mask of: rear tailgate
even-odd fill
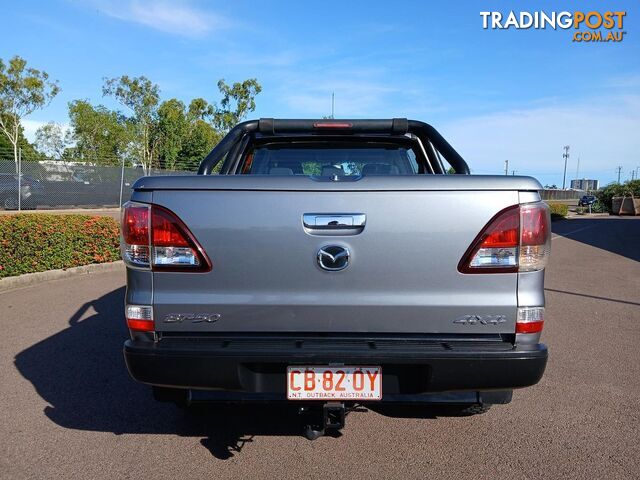
[[[176,213],[193,233],[213,263],[212,271],[204,273],[153,272],[154,315],[157,331],[236,332],[503,333],[514,333],[517,302],[517,273],[468,275],[457,272],[458,262],[483,227],[500,210],[519,203],[519,191],[535,191],[540,185],[528,177],[443,176],[371,177],[353,181],[328,182],[308,177],[196,177],[144,179],[137,184],[133,199],[151,201]],[[303,226],[304,213],[324,214],[364,214],[367,220],[363,230],[346,234],[312,232]],[[351,262],[343,271],[331,272],[320,269],[317,259],[318,250],[330,244],[348,248]],[[165,322],[165,317],[178,313],[220,315],[215,323]],[[501,315],[507,320],[502,323],[469,325],[454,322],[467,315]]]

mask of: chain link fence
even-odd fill
[[[123,167],[116,158],[102,158],[100,163],[111,165],[98,165],[91,163],[76,162],[53,159],[34,154],[30,156],[21,151],[16,162],[12,150],[0,150],[0,209],[8,210],[118,207],[130,198],[132,184],[145,174],[143,168]],[[540,193],[543,200],[577,200],[588,192],[580,190],[567,190],[545,189]],[[154,168],[147,172],[148,175],[195,175],[192,171],[160,169]]]
[[[40,155],[30,157],[21,151],[16,162],[12,151],[0,151],[0,209],[9,210],[83,208],[118,207],[129,199],[131,194],[131,187],[137,179],[145,175],[143,168],[117,166],[117,159],[105,159],[104,163],[109,163],[113,165],[98,165],[90,163],[75,162],[44,158]],[[194,175],[196,172],[177,170],[151,169],[147,175]]]

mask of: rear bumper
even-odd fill
[[[509,390],[535,385],[543,375],[547,360],[547,348],[543,344],[514,348],[509,342],[495,341],[462,341],[421,337],[402,338],[392,337],[311,337],[241,336],[229,337],[163,338],[156,343],[128,340],[124,346],[124,355],[128,370],[135,380],[151,385],[199,390],[213,390],[225,392],[226,397],[241,399],[248,395],[262,394],[274,398],[286,398],[286,366],[291,365],[321,365],[334,364],[357,365],[380,365],[383,372],[383,400],[398,399],[442,392]]]

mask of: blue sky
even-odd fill
[[[516,173],[534,175],[544,183],[562,184],[562,145],[572,146],[567,178],[574,178],[580,156],[580,177],[596,178],[605,184],[617,178],[616,167],[622,165],[622,180],[640,165],[640,7],[635,1],[465,1],[451,2],[403,1],[400,7],[388,1],[292,2],[238,1],[53,0],[15,2],[3,9],[3,40],[0,44],[0,58],[22,55],[34,67],[43,69],[60,82],[62,93],[44,110],[33,113],[24,124],[29,136],[44,121],[67,122],[67,102],[80,98],[116,107],[101,95],[102,78],[123,75],[145,75],[160,85],[163,98],[176,97],[186,101],[199,95],[214,102],[217,98],[216,80],[236,81],[255,76],[263,86],[253,117],[318,117],[330,114],[332,91],[336,96],[336,118],[410,117],[431,122],[461,152],[475,173],[503,173],[505,158]],[[620,43],[572,43],[572,30],[483,30],[479,11],[520,11],[624,10],[624,40]]]

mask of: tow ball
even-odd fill
[[[310,407],[300,407],[299,414],[307,416],[307,422],[304,426],[303,432],[305,437],[310,440],[314,440],[324,435],[328,429],[336,431],[342,429],[345,425],[345,419],[346,409],[344,403],[336,402],[327,402],[322,406],[322,410]]]

